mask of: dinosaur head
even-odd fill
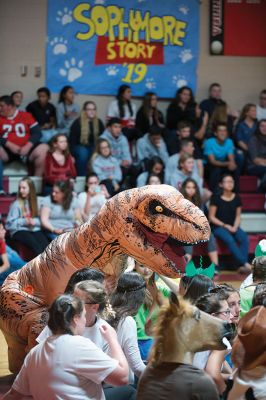
[[[183,197],[183,195],[174,188],[167,185],[151,185],[123,192],[117,196],[117,205],[119,205],[119,213],[118,220],[122,218],[123,222],[119,226],[119,230],[117,234],[120,247],[124,253],[128,254],[133,257],[136,261],[140,262],[159,274],[175,277],[181,272],[184,272],[185,265],[183,245],[190,245],[209,240],[210,228],[207,219],[201,210]],[[124,195],[124,201],[121,199]]]

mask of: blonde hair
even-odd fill
[[[103,143],[107,143],[109,147],[110,151],[110,157],[111,155],[111,146],[108,140],[100,137],[97,141],[96,143],[96,147],[94,152],[90,160],[91,170],[93,170],[92,166],[92,162],[94,161],[97,156],[101,155],[100,150],[100,145]]]
[[[183,165],[188,159],[192,159],[194,160],[193,156],[186,153],[182,154],[181,153],[178,163],[178,169],[180,169],[181,171],[182,167],[182,163]]]
[[[96,111],[96,104],[92,101],[86,101],[83,106],[83,110],[81,113],[80,120],[81,128],[80,143],[83,145],[88,145],[89,140],[89,136],[93,133],[89,130],[90,129],[86,112],[86,106],[90,104],[94,105]],[[94,137],[95,141],[96,141],[99,135],[99,121],[97,117],[97,115],[96,114],[92,121],[93,127],[93,132]]]
[[[108,299],[108,297],[103,284],[97,281],[91,280],[83,280],[85,281],[78,282],[74,287],[74,292],[76,288],[86,293],[86,301],[90,304],[99,304],[99,314],[105,319],[107,319],[111,317],[109,316],[113,316],[113,311]]]
[[[85,281],[78,282],[74,287],[74,289],[78,289],[84,291],[86,294],[89,301],[96,304],[99,304],[106,301],[107,294],[106,293],[103,284],[99,282],[92,280],[83,280]]]

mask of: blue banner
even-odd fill
[[[123,84],[129,84],[132,89],[132,95],[141,96],[147,91],[155,91],[159,97],[166,98],[173,97],[177,89],[188,84],[194,92],[196,88],[198,57],[199,53],[199,0],[193,0],[97,0],[91,1],[69,0],[48,0],[48,26],[46,84],[54,92],[59,92],[64,85],[72,85],[78,93],[84,94],[115,95],[119,86]]]

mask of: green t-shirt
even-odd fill
[[[251,308],[252,306],[252,302],[254,294],[255,288],[257,286],[253,285],[251,285],[239,290],[240,291],[240,302],[241,300],[240,306],[241,310],[240,313],[240,317],[241,317],[247,313]]]
[[[136,322],[137,328],[137,334],[138,340],[145,340],[152,339],[152,337],[147,335],[145,331],[145,325],[149,311],[149,310],[145,308],[143,304],[142,304],[138,311],[137,315],[134,318]],[[158,288],[158,290],[162,293],[164,297],[169,297],[170,291],[170,290],[160,279],[160,282],[157,281],[156,284]],[[160,307],[156,305],[151,315],[151,319],[153,323],[155,322],[159,313]]]

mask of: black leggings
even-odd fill
[[[12,239],[22,244],[31,249],[34,254],[34,256],[37,256],[43,252],[49,243],[49,241],[45,235],[42,231],[31,232],[29,231],[23,230],[15,233],[12,237]]]

